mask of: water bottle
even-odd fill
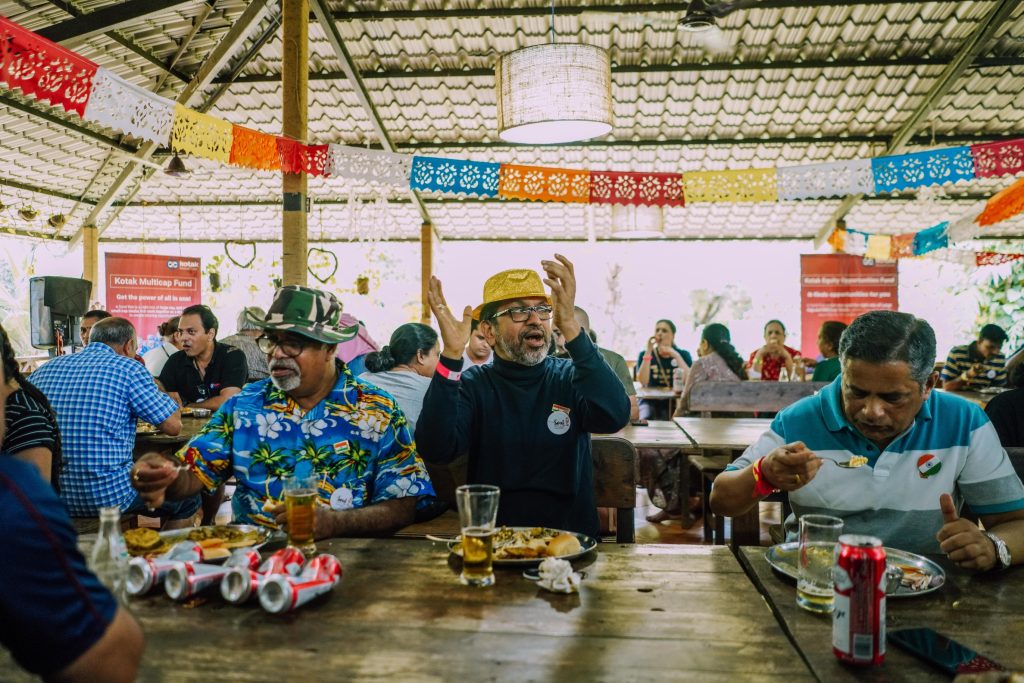
[[[678,367],[673,370],[672,388],[674,392],[679,393],[683,391],[685,383],[685,371],[680,367]]]
[[[89,567],[118,600],[124,603],[125,595],[124,591],[129,558],[124,540],[120,528],[120,511],[118,507],[106,507],[100,509],[100,526],[96,541],[90,554]]]
[[[789,374],[787,369],[785,365],[783,365],[780,370],[778,381],[783,382],[788,382],[790,378],[789,379]]]

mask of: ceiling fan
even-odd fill
[[[710,31],[717,28],[716,18],[722,18],[735,11],[756,5],[756,0],[738,0],[731,2],[708,3],[703,0],[692,0],[678,25],[679,30],[695,33]]]
[[[584,9],[582,14],[599,15],[608,15],[620,28],[628,30],[642,30],[649,27],[662,31],[679,30],[685,37],[681,39],[691,45],[695,43],[705,51],[714,54],[724,54],[732,51],[732,44],[723,31],[718,27],[718,20],[738,10],[753,7],[758,4],[758,0],[740,0],[711,3],[706,0],[691,0],[682,17],[661,12],[637,13],[633,14],[624,12],[610,13],[601,11],[589,12]]]

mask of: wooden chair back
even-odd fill
[[[636,450],[632,443],[624,439],[616,437],[604,437],[592,440],[592,454],[594,469],[594,481],[596,506],[616,508],[616,541],[620,543],[635,543],[634,509],[636,502]]]
[[[710,417],[712,413],[731,412],[729,413],[776,412],[807,396],[813,395],[828,384],[823,382],[743,382],[702,382],[693,387],[689,400],[689,410],[698,411],[705,417]]]

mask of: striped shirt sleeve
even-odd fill
[[[9,396],[6,405],[6,435],[4,441],[4,451],[14,454],[36,447],[52,449],[55,442],[55,425],[45,408],[23,390],[17,390]]]

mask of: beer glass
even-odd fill
[[[834,549],[843,528],[843,519],[825,515],[803,515],[799,521],[798,577],[796,602],[799,606],[809,611],[819,613],[829,613],[833,611],[833,582],[832,569],[834,561]]]
[[[498,507],[500,490],[497,486],[483,485],[462,485],[455,490],[461,527],[463,568],[460,577],[461,584],[473,586],[489,586],[494,584],[492,545]]]
[[[318,496],[318,477],[313,475],[299,477],[293,476],[285,479],[283,485],[287,519],[288,544],[301,550],[306,557],[311,557],[316,551],[314,540],[314,528],[315,508]]]

